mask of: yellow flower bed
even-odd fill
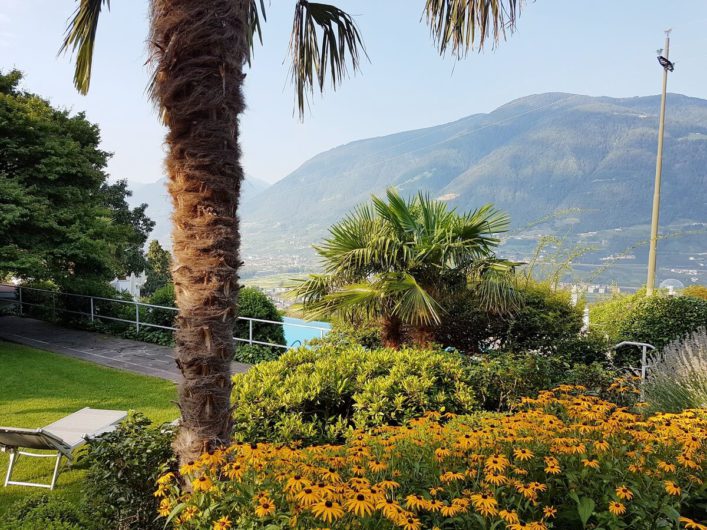
[[[382,427],[370,433],[355,432],[346,445],[327,445],[302,448],[270,444],[238,444],[203,455],[199,461],[183,467],[180,472],[191,480],[192,492],[180,490],[179,478],[170,473],[161,478],[155,495],[161,498],[160,514],[177,528],[192,529],[319,528],[402,529],[503,529],[592,528],[615,529],[686,528],[707,529],[694,514],[679,514],[685,506],[706,493],[707,437],[707,411],[696,410],[646,417],[606,401],[582,394],[582,388],[565,386],[541,394],[537,399],[524,399],[524,409],[514,414],[471,417],[431,412],[403,427]]]

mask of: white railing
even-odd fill
[[[179,310],[175,307],[155,305],[131,300],[125,300],[77,294],[66,293],[42,289],[19,286],[0,284],[0,287],[10,288],[14,289],[14,296],[10,298],[2,296],[10,291],[0,292],[0,303],[17,306],[19,315],[23,317],[23,306],[40,307],[51,311],[52,318],[56,319],[57,311],[65,313],[88,317],[92,323],[97,320],[107,320],[121,322],[134,325],[138,333],[143,328],[155,328],[176,331],[176,327],[159,324],[141,319],[140,314],[140,308],[154,309],[172,311],[176,314]],[[303,328],[317,330],[321,339],[330,329],[318,326],[239,316],[238,321],[248,321],[248,337],[232,337],[237,342],[289,349],[292,345],[286,345],[261,341],[253,338],[254,334],[253,322],[275,325]],[[135,319],[128,319],[102,314],[95,301],[102,301],[130,305],[135,307]],[[57,300],[58,296],[88,299],[89,311],[77,311],[64,308],[57,309]],[[47,293],[51,300],[51,304],[28,302],[23,296],[23,292]]]

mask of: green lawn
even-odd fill
[[[157,423],[175,420],[179,412],[173,402],[176,398],[176,388],[173,383],[160,379],[132,374],[67,357],[15,344],[0,342],[0,425],[31,428],[41,427],[84,407],[140,411]],[[31,459],[20,457],[12,477],[17,480],[49,483],[54,459]],[[63,467],[55,489],[51,494],[65,497],[77,502],[81,496],[80,485],[85,471]],[[11,486],[4,488],[0,482],[0,517],[10,504],[29,495],[50,492],[46,489]],[[0,477],[4,483],[8,457],[5,453],[0,453]]]

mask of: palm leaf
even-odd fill
[[[366,56],[365,48],[358,27],[351,16],[335,6],[299,0],[296,5],[290,44],[290,54],[292,59],[291,76],[296,92],[297,105],[300,117],[304,115],[305,101],[316,85],[322,92],[327,79],[329,78],[334,89],[348,73],[348,61],[354,72],[360,70],[361,53]]]
[[[482,308],[486,311],[498,314],[512,314],[523,304],[522,296],[516,286],[517,281],[515,270],[521,263],[492,258],[478,260],[474,265],[468,276],[469,286],[477,295]]]
[[[451,48],[451,53],[460,59],[476,45],[479,49],[483,48],[487,40],[491,38],[494,46],[501,38],[505,39],[506,31],[514,32],[515,22],[520,13],[521,0],[427,0],[425,10],[426,17],[433,39],[439,50],[440,54],[445,54],[448,48]]]
[[[100,12],[104,5],[110,10],[110,0],[81,0],[67,26],[63,43],[59,51],[60,54],[70,50],[76,54],[74,80],[74,85],[80,93],[85,95],[89,91],[91,76],[94,45]]]
[[[250,64],[254,53],[255,37],[257,37],[261,45],[263,44],[262,35],[262,31],[260,19],[262,15],[263,21],[267,21],[267,17],[266,13],[264,0],[250,0],[247,17],[247,24],[249,29],[248,36],[248,48],[249,46],[248,63]]]

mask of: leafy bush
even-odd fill
[[[66,501],[45,494],[31,496],[12,505],[3,516],[0,522],[0,530],[86,530],[90,528],[86,522],[86,517],[76,506]]]
[[[651,297],[642,299],[623,321],[620,332],[623,340],[629,340],[647,342],[661,350],[669,343],[686,335],[707,324],[707,301],[692,297],[681,296],[677,297]]]
[[[239,290],[239,316],[280,322],[284,320],[273,303],[265,293],[258,288],[246,287]],[[244,320],[238,320],[234,330],[234,336],[239,338],[246,339],[250,338],[250,330],[252,325],[252,338],[257,341],[285,345],[284,329],[282,325],[253,321],[252,324]],[[252,363],[275,359],[281,355],[285,350],[284,348],[272,347],[256,344],[252,345],[239,341],[236,348],[235,360],[242,362]]]
[[[458,292],[446,302],[443,321],[436,334],[436,341],[446,347],[452,347],[462,352],[471,353],[496,349],[511,351],[537,351],[547,353],[558,351],[561,342],[578,337],[582,324],[582,311],[577,307],[571,305],[569,292],[552,290],[548,285],[532,282],[517,288],[522,304],[510,315],[498,315],[484,310],[471,291]]]
[[[323,342],[315,348],[300,348],[288,351],[277,360],[255,366],[248,373],[235,376],[233,393],[234,415],[234,430],[237,437],[248,442],[301,440],[307,443],[336,441],[341,439],[350,427],[366,428],[388,424],[399,424],[428,410],[442,407],[451,412],[469,411],[474,402],[473,392],[468,384],[469,373],[464,360],[456,354],[409,349],[395,350],[367,350],[360,346],[342,347]]]
[[[572,335],[559,340],[557,344],[557,354],[560,355],[571,363],[576,363],[587,364],[598,363],[606,365],[609,361],[607,354],[612,346],[606,336],[595,330],[591,330],[587,333],[582,335]]]
[[[159,288],[149,297],[149,304],[169,307],[176,307],[175,299],[174,286],[171,282]],[[169,327],[174,327],[174,321],[177,314],[176,311],[172,311],[165,309],[149,308],[149,313],[147,319],[148,322]]]
[[[383,347],[381,339],[381,327],[379,322],[371,319],[354,319],[348,320],[338,317],[331,320],[332,329],[321,339],[316,339],[316,341],[323,341],[342,346],[353,346],[358,344],[368,349],[379,349]]]
[[[567,386],[526,401],[526,409],[509,416],[492,415],[451,418],[447,411],[437,410],[400,428],[388,426],[352,433],[345,445],[328,445],[296,449],[288,446],[264,444],[239,444],[202,456],[198,461],[179,470],[192,480],[192,491],[181,489],[174,473],[161,476],[156,494],[161,498],[159,513],[183,530],[279,528],[334,528],[372,530],[439,528],[533,530],[593,528],[606,530],[677,528],[679,518],[689,528],[698,528],[687,505],[704,495],[707,487],[707,458],[702,445],[707,426],[707,411],[691,411],[679,415],[644,417],[612,403],[581,394]]]
[[[675,341],[666,346],[661,354],[653,355],[649,362],[651,366],[649,377],[646,387],[646,399],[654,410],[669,412],[678,412],[690,408],[707,408],[707,330],[703,328],[682,339]]]
[[[516,409],[523,397],[535,396],[540,392],[561,384],[583,385],[595,394],[600,396],[616,398],[609,390],[619,375],[615,372],[605,368],[599,363],[586,364],[582,363],[571,364],[564,356],[547,356],[534,353],[516,354],[505,352],[499,352],[471,358],[470,382],[481,409],[489,411],[504,411]],[[633,391],[630,396],[621,397],[621,403],[628,404],[636,399]]]
[[[645,342],[651,344],[660,350],[673,340],[678,339],[707,324],[707,300],[689,296],[672,297],[659,292],[650,297],[645,297],[645,290],[632,295],[618,295],[607,301],[592,306],[590,314],[592,325],[598,331],[607,335],[612,343],[627,341]],[[628,360],[636,360],[635,351]]]
[[[163,524],[155,521],[155,513],[158,503],[152,495],[153,486],[161,470],[174,464],[171,446],[175,429],[171,426],[152,427],[150,421],[138,412],[132,414],[114,430],[90,441],[82,460],[89,465],[84,487],[85,495],[84,503],[94,519],[108,528],[146,530],[163,528]]]
[[[689,296],[702,299],[707,301],[707,286],[701,285],[691,285],[682,290],[681,294],[684,296]]]
[[[241,342],[236,342],[236,352],[234,358],[235,361],[250,364],[257,364],[263,362],[272,361],[278,359],[286,350],[283,348],[278,348],[256,344],[249,344]]]

